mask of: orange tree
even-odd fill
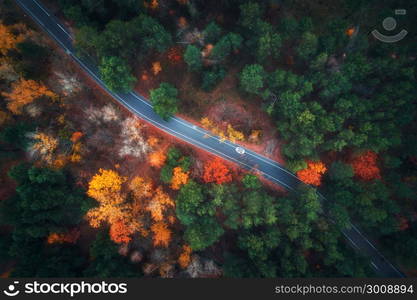
[[[8,109],[15,114],[20,114],[22,107],[30,103],[36,99],[45,96],[52,98],[54,98],[57,96],[52,92],[45,86],[33,80],[20,79],[12,84],[12,91],[9,93],[1,93],[8,101]]]

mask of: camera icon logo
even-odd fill
[[[10,297],[13,297],[19,294],[20,292],[20,291],[16,289],[16,285],[19,284],[19,281],[14,281],[12,285],[11,283],[8,287],[8,289],[3,291],[4,294]]]
[[[381,33],[377,30],[373,30],[372,33],[375,38],[383,42],[388,43],[394,43],[400,41],[405,38],[405,37],[408,33],[408,31],[404,29],[397,34],[392,36],[388,36]],[[382,24],[383,28],[387,31],[391,31],[394,30],[397,26],[397,21],[392,17],[388,17],[383,20]],[[406,10],[404,9],[398,9],[394,11],[396,15],[406,15]]]

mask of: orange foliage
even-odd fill
[[[149,155],[149,162],[151,166],[158,168],[162,167],[164,165],[166,158],[166,157],[165,153],[161,150],[161,151],[154,152]]]
[[[20,79],[12,84],[12,89],[11,93],[2,93],[3,96],[6,97],[9,102],[7,106],[9,110],[15,114],[20,114],[22,107],[30,103],[34,100],[43,96],[54,98],[57,96],[43,85],[33,80]]]
[[[119,220],[111,224],[111,225],[109,234],[111,239],[112,240],[116,243],[129,243],[131,240],[131,236],[133,233],[132,229],[128,226],[127,226],[123,220]]]
[[[220,141],[224,141],[227,139],[234,143],[237,141],[244,141],[245,137],[243,133],[233,128],[233,126],[227,123],[227,127],[226,131],[223,130],[216,125],[213,121],[206,117],[203,117],[201,120],[202,127],[210,131],[215,135],[217,135],[220,139]]]
[[[15,49],[17,44],[23,40],[23,36],[21,35],[16,36],[11,29],[12,29],[1,23],[0,24],[0,52],[2,55],[6,55],[9,49]]]
[[[326,166],[321,162],[308,162],[308,167],[305,169],[298,171],[297,174],[298,178],[302,181],[307,184],[312,184],[310,185],[318,186],[321,184],[321,180],[322,176],[327,170]]]
[[[355,157],[351,162],[355,175],[364,180],[368,180],[379,179],[381,178],[380,171],[377,165],[377,158],[378,158],[376,153],[372,151],[367,151],[360,155]]]
[[[89,188],[87,192],[88,195],[98,201],[100,205],[89,210],[86,216],[91,226],[97,229],[103,222],[107,222],[112,225],[121,220],[126,224],[128,224],[132,231],[139,230],[141,226],[138,219],[134,217],[132,205],[130,203],[126,203],[125,196],[121,192],[122,184],[126,181],[126,177],[121,177],[117,172],[110,170],[106,170],[100,169],[98,174],[94,175],[89,184]]]
[[[148,76],[146,71],[145,70],[141,76],[141,80],[146,81],[149,79],[149,76]]]
[[[150,136],[147,141],[147,143],[148,143],[150,147],[154,147],[158,145],[159,141],[159,139],[158,138],[154,136]]]
[[[32,150],[37,151],[44,160],[49,163],[52,163],[53,154],[57,148],[59,144],[59,143],[58,139],[50,135],[41,132],[33,135],[33,138],[37,141],[31,146]]]
[[[229,170],[226,165],[225,165],[221,159],[216,157],[214,160],[211,160],[206,163],[204,169],[203,180],[207,183],[214,182],[218,184],[222,184],[224,183],[231,182],[232,180],[232,176]]]
[[[71,137],[70,139],[72,143],[76,143],[83,135],[83,133],[79,131],[75,132],[74,132]]]
[[[184,245],[182,248],[183,250],[178,259],[178,262],[181,268],[184,269],[190,264],[191,260],[191,256],[192,250],[188,245]]]
[[[69,243],[73,244],[77,241],[80,236],[80,232],[78,229],[74,228],[66,233],[52,233],[48,235],[47,242],[49,244],[54,244],[58,243],[60,244],[65,243]]]
[[[168,58],[171,63],[178,63],[181,59],[182,58],[180,50],[178,47],[172,47],[168,52]]]
[[[159,61],[152,63],[152,70],[154,75],[156,75],[162,71],[162,69],[161,65]]]
[[[153,194],[153,188],[152,181],[149,179],[145,179],[141,177],[137,176],[130,181],[129,187],[131,190],[135,199],[139,199],[151,197]]]
[[[164,222],[159,222],[152,224],[151,229],[153,233],[153,245],[155,246],[159,246],[168,247],[169,243],[171,239],[172,232]]]
[[[126,178],[121,176],[116,172],[111,170],[107,170],[99,169],[98,174],[94,175],[92,179],[89,183],[89,188],[86,194],[100,202],[120,202],[120,197],[115,196],[120,192],[122,185],[126,180]]]
[[[175,206],[174,202],[162,189],[162,187],[158,187],[156,191],[155,192],[154,196],[146,208],[146,210],[150,212],[151,214],[152,219],[157,222],[163,220],[164,218],[164,211],[169,207],[173,207]]]
[[[64,167],[67,161],[67,157],[65,155],[61,154],[60,155],[59,154],[55,160],[54,159],[53,165],[55,168],[60,169]]]
[[[187,183],[188,182],[189,174],[188,172],[183,172],[182,168],[180,167],[175,167],[173,170],[173,174],[171,184],[171,188],[175,190],[179,190],[181,186]]]
[[[355,32],[355,28],[350,28],[346,30],[346,36],[347,34],[350,38]]]

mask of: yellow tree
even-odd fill
[[[121,176],[116,172],[112,170],[106,170],[100,169],[98,174],[94,175],[89,183],[89,187],[87,194],[98,201],[100,205],[89,210],[86,216],[91,226],[95,228],[99,228],[104,221],[110,224],[110,237],[117,243],[126,243],[130,240],[130,236],[136,231],[141,229],[141,222],[134,216],[132,206],[128,203],[126,203],[125,198],[121,191],[123,183],[126,181],[126,178]]]
[[[233,143],[237,141],[244,141],[245,139],[245,137],[243,133],[235,129],[229,124],[227,126],[227,131],[229,140],[233,142]]]
[[[107,203],[118,203],[124,199],[120,195],[122,185],[126,180],[126,178],[121,176],[116,172],[112,170],[99,169],[98,174],[94,175],[89,184],[87,195],[95,199],[100,202]]]
[[[33,80],[20,79],[12,84],[12,91],[9,93],[1,93],[8,101],[8,109],[15,114],[20,114],[22,107],[30,103],[36,99],[45,96],[54,98],[57,96],[52,92],[45,86]]]

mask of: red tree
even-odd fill
[[[307,184],[312,184],[310,185],[318,186],[321,184],[321,180],[322,176],[326,171],[327,169],[325,165],[321,162],[308,162],[308,167],[305,169],[298,171],[297,174],[298,178],[302,181]]]
[[[381,178],[379,166],[378,168],[377,163],[377,158],[378,158],[376,153],[372,151],[367,151],[355,157],[351,160],[351,164],[354,170],[355,175],[364,180],[368,180],[379,179]]]
[[[217,158],[213,159],[215,160],[211,160],[206,163],[204,169],[203,180],[207,183],[214,182],[218,184],[222,184],[224,183],[231,182],[232,180],[232,176],[229,169],[227,167],[222,161],[221,159]]]

